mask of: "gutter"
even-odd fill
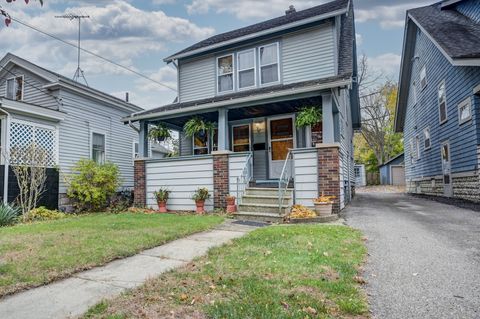
[[[290,23],[258,32],[235,38],[230,40],[224,41],[211,45],[190,51],[183,53],[175,54],[164,59],[163,61],[169,63],[173,61],[215,49],[232,44],[244,41],[289,29],[318,21],[324,20],[333,17],[344,14],[348,13],[348,8],[345,8],[309,18],[300,20]]]
[[[198,106],[196,104],[183,108],[164,111],[160,111],[152,113],[135,115],[134,113],[129,117],[123,119],[124,122],[128,122],[144,120],[160,117],[166,117],[172,115],[177,115],[194,111],[203,111],[220,107],[235,105],[252,102],[262,99],[274,98],[286,96],[294,94],[306,93],[316,91],[335,88],[336,87],[342,87],[351,85],[352,79],[341,80],[324,84],[320,84],[304,88],[287,90],[283,91],[267,93],[266,94],[249,96],[240,98],[208,103]]]

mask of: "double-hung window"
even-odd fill
[[[415,144],[416,160],[420,159],[420,137],[417,135],[415,139],[416,143]]]
[[[238,80],[238,88],[241,89],[250,88],[256,86],[256,75],[255,68],[256,64],[255,60],[255,49],[252,49],[244,51],[238,53],[237,56]]]
[[[471,111],[472,107],[471,99],[469,96],[469,98],[463,101],[458,105],[459,123],[460,124],[462,124],[470,120],[472,117]]]
[[[104,134],[96,133],[92,133],[92,160],[96,162],[98,164],[104,164],[106,159],[106,143],[105,136]]]
[[[259,48],[260,74],[261,85],[276,83],[279,82],[279,56],[278,43],[274,43],[269,45],[263,46]]]
[[[427,85],[427,77],[426,66],[423,66],[420,72],[420,81],[421,89],[423,90]]]
[[[430,128],[426,127],[423,132],[424,134],[424,149],[427,150],[431,148],[431,141]]]
[[[440,124],[441,124],[447,121],[448,117],[447,111],[446,94],[446,88],[445,81],[442,81],[439,86],[438,89],[438,94],[439,114],[439,118]]]
[[[6,96],[7,98],[12,100],[19,101],[23,100],[23,91],[24,81],[23,76],[18,76],[13,78],[7,79],[6,84]]]
[[[218,87],[217,89],[219,93],[229,92],[233,91],[234,87],[234,58],[233,54],[232,54],[217,58],[217,77]]]

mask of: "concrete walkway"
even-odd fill
[[[241,237],[257,227],[235,224],[229,220],[210,231],[195,234],[143,252],[131,257],[114,261],[106,265],[76,274],[72,277],[48,285],[12,295],[0,300],[0,319],[39,319],[68,318],[80,316],[91,307],[103,299],[113,297],[126,290],[140,285],[149,278],[158,276],[163,273],[186,264],[195,258],[205,254],[210,248],[222,245],[233,239]]]
[[[366,236],[369,255],[365,270],[365,277],[367,281],[367,291],[374,318],[393,319],[462,318],[460,319],[480,318],[480,213],[473,211],[401,194],[391,194],[372,193],[359,195],[345,213],[347,224],[363,231]]]

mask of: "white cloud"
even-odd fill
[[[363,43],[363,36],[361,34],[357,33],[356,34],[356,42],[358,46],[361,46]]]
[[[372,69],[373,73],[380,73],[389,78],[393,78],[393,80],[398,80],[394,77],[397,77],[399,71],[401,60],[401,56],[397,54],[391,53],[387,53],[374,57],[370,57],[368,60],[369,67]]]

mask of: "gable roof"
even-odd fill
[[[400,69],[399,88],[397,99],[395,122],[395,132],[403,132],[408,98],[409,93],[412,64],[415,52],[416,36],[418,28],[428,36],[432,42],[453,66],[480,66],[480,24],[455,10],[455,5],[469,0],[449,0],[436,3],[432,5],[409,10],[407,11],[403,46],[402,60]]]
[[[51,83],[44,86],[45,89],[52,89],[59,87],[67,88],[92,98],[106,102],[118,108],[124,109],[130,112],[135,112],[142,111],[143,108],[101,91],[82,84],[55,72],[42,67],[11,53],[7,53],[0,61],[0,74],[7,72],[6,70],[10,63],[21,67],[31,72]]]
[[[384,166],[388,165],[396,160],[401,158],[404,157],[404,153],[403,152],[399,154],[392,158],[391,158],[387,161],[381,165],[377,166],[380,168]]]
[[[322,20],[342,14],[347,12],[351,0],[336,0],[331,2],[300,11],[294,12],[275,18],[245,27],[231,31],[215,35],[209,38],[199,42],[164,59],[165,62],[170,62],[176,59],[181,58],[210,50],[215,49],[234,43],[239,42],[260,36],[277,32],[300,25]]]

